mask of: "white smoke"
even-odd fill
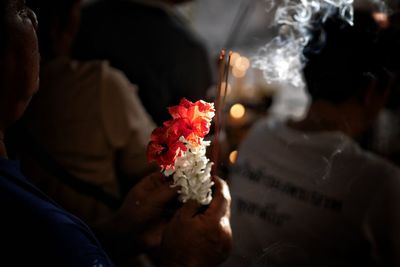
[[[262,48],[259,51],[257,56],[253,58],[253,66],[263,71],[265,79],[269,82],[284,83],[288,83],[296,87],[303,87],[304,85],[301,72],[305,61],[303,54],[303,50],[312,37],[313,23],[317,20],[324,21],[334,13],[339,12],[342,19],[351,25],[353,24],[353,17],[354,11],[353,4],[353,0],[283,0],[283,3],[277,7],[275,13],[274,26],[277,26],[279,30],[278,35]]]
[[[266,81],[272,83],[284,83],[289,84],[295,87],[304,87],[304,83],[302,77],[302,70],[305,60],[303,53],[304,48],[312,38],[314,24],[317,20],[323,23],[333,14],[339,14],[342,19],[353,26],[354,10],[354,5],[358,8],[371,8],[377,11],[385,13],[391,13],[385,1],[381,0],[298,0],[282,0],[281,4],[277,7],[274,0],[266,0],[268,12],[275,9],[275,16],[273,26],[278,27],[278,35],[258,51],[258,55],[252,59],[253,66],[263,71]]]

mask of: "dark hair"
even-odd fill
[[[379,25],[374,19],[371,12],[365,11],[357,11],[354,15],[354,27],[336,16],[331,17],[324,23],[320,25],[320,30],[319,34],[315,34],[313,39],[304,51],[308,61],[304,69],[304,75],[307,85],[308,90],[313,100],[322,99],[327,100],[331,102],[338,103],[355,96],[362,96],[365,92],[372,79],[376,81],[379,88],[386,89],[389,81],[391,79],[389,50],[385,48],[386,43],[385,38],[387,30],[383,29]]]
[[[42,56],[47,57],[51,57],[53,52],[53,38],[51,36],[55,20],[59,23],[59,27],[63,28],[67,26],[68,21],[69,17],[69,13],[77,0],[26,0],[27,6],[31,8],[36,14],[38,18],[39,24],[38,35],[39,41],[39,45]]]

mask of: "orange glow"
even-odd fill
[[[240,70],[236,68],[233,68],[232,71],[233,76],[236,78],[243,78],[246,74],[246,70],[242,71],[244,70]]]
[[[230,66],[231,65],[233,67],[238,59],[242,57],[241,56],[239,53],[233,52],[231,56]]]
[[[238,104],[233,105],[230,110],[230,114],[232,118],[236,119],[240,119],[243,118],[246,112],[246,111],[245,107],[241,104],[238,103]]]
[[[374,14],[373,12],[373,17],[377,24],[378,22],[379,26],[385,29],[389,27],[390,26],[390,22],[388,17],[387,14],[386,14],[382,12],[375,12]]]
[[[250,62],[248,58],[244,57],[241,57],[235,61],[234,68],[236,68],[241,71],[246,71],[250,66]]]
[[[234,150],[236,151],[232,151],[229,156],[229,160],[231,164],[235,164],[237,160],[238,155],[238,151]]]

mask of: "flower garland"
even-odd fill
[[[165,176],[172,176],[174,182],[172,186],[180,186],[179,192],[181,201],[185,202],[191,199],[196,201],[201,204],[206,205],[210,203],[212,199],[211,194],[211,187],[213,183],[211,180],[211,168],[213,163],[206,157],[206,148],[210,145],[210,141],[204,141],[204,137],[209,133],[211,122],[215,114],[214,105],[201,100],[193,103],[183,98],[178,106],[167,108],[173,119],[165,122],[162,127],[157,128],[152,132],[150,142],[148,146],[147,155],[149,161],[156,161],[160,167]]]

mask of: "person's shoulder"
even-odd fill
[[[190,29],[188,20],[173,8],[158,6],[154,6],[127,1],[116,1],[119,2],[128,2],[125,7],[118,12],[118,15],[126,13],[129,9],[129,15],[126,20],[134,24],[143,23],[147,24],[147,27],[158,34],[153,37],[156,38],[163,39],[164,45],[173,44],[176,46],[191,47],[196,49],[203,48],[201,40],[199,36],[195,34],[195,32]]]
[[[381,178],[379,178],[383,180],[388,179],[386,180],[394,179],[399,181],[400,184],[400,168],[392,163],[386,159],[376,154],[366,150],[360,148],[359,150],[359,154],[363,157],[365,161],[367,166],[372,169],[377,169],[381,171]]]
[[[181,14],[175,13],[171,13],[166,17],[164,19],[164,29],[167,33],[173,37],[168,39],[170,43],[176,46],[181,46],[187,49],[197,50],[202,52],[207,50],[203,44],[203,41],[199,35],[188,26],[190,24],[186,20]]]
[[[250,154],[259,153],[263,150],[266,145],[266,143],[275,140],[275,137],[274,137],[277,127],[280,127],[280,123],[272,121],[268,118],[264,118],[256,122],[251,128],[238,149],[241,153],[245,153],[249,152]]]
[[[124,72],[110,65],[111,64],[107,61],[99,61],[97,62],[97,66],[99,73],[99,77],[101,77],[101,81],[102,85],[109,85],[107,86],[100,86],[104,89],[107,90],[111,89],[115,90],[116,89],[120,91],[127,91],[131,92],[133,89],[136,94],[137,90],[137,87],[129,81],[129,80],[124,73]]]
[[[400,169],[395,165],[386,159],[374,153],[364,149],[359,146],[353,146],[353,149],[343,157],[343,163],[352,175],[351,186],[352,190],[355,195],[368,195],[370,199],[377,198],[375,197],[385,192],[389,192],[387,188],[391,188],[390,191],[396,192],[400,193]]]
[[[71,80],[75,82],[75,87],[77,88],[83,85],[88,91],[90,87],[91,88],[95,89],[99,87],[99,85],[103,79],[104,76],[107,76],[110,71],[109,69],[111,68],[107,61],[97,60],[82,61],[74,60],[69,61],[69,70],[68,75],[64,71],[64,80]]]
[[[78,76],[79,80],[82,81],[92,80],[93,84],[96,82],[99,83],[116,83],[122,81],[125,83],[127,82],[127,79],[123,72],[111,66],[107,60],[101,60],[79,61],[75,61],[75,60],[71,62],[71,67],[74,71],[75,75]]]
[[[258,121],[252,126],[246,139],[246,140],[250,140],[254,139],[258,140],[262,140],[266,138],[269,138],[269,136],[275,134],[273,133],[281,132],[285,129],[284,124],[282,121],[276,120],[267,117]]]

